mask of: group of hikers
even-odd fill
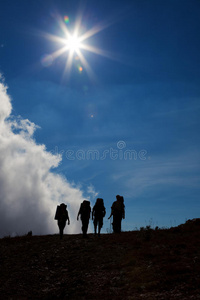
[[[121,222],[125,217],[125,209],[124,200],[123,196],[117,195],[116,197],[116,201],[114,201],[111,207],[111,213],[108,219],[113,218],[112,226],[114,233],[121,233]],[[97,198],[94,206],[92,210],[92,218],[94,225],[94,234],[97,235],[97,226],[98,228],[98,236],[100,236],[100,232],[103,225],[103,219],[106,214],[106,210],[104,204],[103,198]],[[82,223],[82,227],[83,237],[87,237],[88,226],[91,214],[91,210],[90,201],[84,200],[81,204],[77,216],[77,220],[79,220],[79,215]],[[64,230],[66,223],[70,224],[69,214],[68,213],[66,204],[62,203],[61,205],[57,206],[57,208],[55,216],[55,220],[57,220],[59,229],[60,237],[62,240]]]

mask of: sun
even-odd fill
[[[64,45],[54,52],[49,55],[53,61],[60,56],[67,52],[68,52],[64,70],[64,74],[69,75],[72,65],[74,58],[79,60],[80,63],[77,68],[80,74],[84,69],[88,73],[89,77],[94,79],[95,75],[86,59],[83,54],[81,50],[89,51],[90,52],[110,58],[113,58],[113,55],[99,48],[89,45],[86,40],[104,29],[110,25],[106,24],[101,24],[95,26],[82,34],[79,32],[83,32],[81,22],[81,16],[75,23],[74,30],[71,32],[69,29],[70,18],[66,16],[63,19],[59,16],[57,16],[56,19],[58,22],[60,29],[60,33],[58,32],[59,35],[54,35],[46,33],[45,32],[44,37],[60,45]]]
[[[66,40],[66,44],[69,49],[69,51],[77,53],[81,47],[81,45],[80,38],[74,34],[75,35],[69,36]]]

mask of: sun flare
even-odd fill
[[[74,27],[74,31],[70,32],[69,27],[69,22],[70,24],[69,17],[64,16],[64,20],[57,16],[57,20],[62,33],[63,37],[55,35],[45,33],[45,37],[49,39],[58,44],[63,44],[63,46],[54,52],[48,55],[53,61],[68,51],[68,54],[65,66],[64,74],[69,75],[74,58],[76,62],[78,56],[79,64],[76,69],[81,73],[84,69],[88,73],[89,77],[94,79],[95,76],[91,68],[86,59],[81,51],[82,49],[90,52],[110,58],[113,56],[107,52],[103,50],[85,43],[86,40],[104,29],[109,25],[97,25],[82,34],[79,33],[84,31],[81,27],[81,17],[77,20]]]
[[[74,35],[70,36],[66,39],[66,45],[68,46],[69,50],[69,51],[76,52],[81,48],[81,44],[80,39],[78,36]]]

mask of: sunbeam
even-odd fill
[[[90,38],[104,29],[110,25],[103,23],[100,25],[96,25],[92,28],[85,32],[81,36],[81,17],[77,18],[73,31],[69,31],[67,26],[69,22],[69,19],[66,15],[62,21],[61,16],[56,16],[57,20],[62,33],[62,37],[60,36],[54,35],[47,33],[45,35],[46,38],[56,43],[60,44],[64,44],[65,46],[60,48],[51,54],[50,54],[53,59],[54,60],[68,51],[68,54],[65,66],[64,73],[68,77],[69,77],[72,66],[73,59],[78,56],[82,65],[79,69],[82,73],[83,67],[90,78],[96,80],[95,75],[86,59],[81,51],[81,49],[112,59],[113,55],[99,48],[90,45],[84,42],[89,38]]]

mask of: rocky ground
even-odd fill
[[[62,241],[58,235],[38,236],[28,236],[0,239],[0,299],[102,299],[160,299],[196,299],[200,299],[200,220],[189,221],[177,228],[152,230],[149,226],[138,231],[126,232],[119,234],[104,234],[100,237],[90,234],[86,240],[80,235],[65,235]]]

